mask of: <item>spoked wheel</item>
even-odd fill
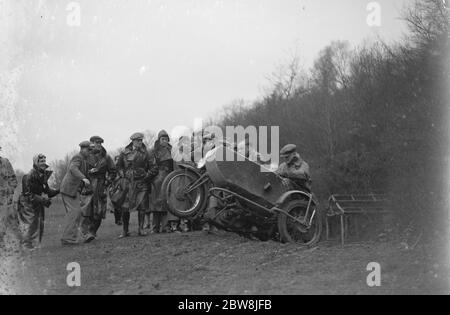
[[[194,217],[205,207],[207,196],[206,185],[201,179],[199,175],[192,171],[182,169],[173,172],[167,176],[163,183],[162,190],[164,194],[164,198],[166,201],[168,210],[174,215],[181,218],[190,218]]]
[[[282,213],[279,213],[278,218],[278,227],[282,243],[283,242],[296,243],[303,246],[311,246],[316,244],[320,239],[322,228],[322,221],[318,211],[314,205],[310,206],[309,214],[307,212],[308,202],[305,200],[292,200],[287,202],[283,209],[284,210],[293,217],[301,221],[302,223],[296,221]]]

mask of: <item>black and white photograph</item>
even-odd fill
[[[152,305],[179,312],[273,312],[300,301],[293,296],[306,295],[449,295],[450,291],[450,1],[443,0],[0,0],[0,295],[140,295],[164,297],[150,300]]]

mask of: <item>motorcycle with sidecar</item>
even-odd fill
[[[318,202],[309,188],[299,186],[284,179],[264,165],[243,157],[231,146],[225,144],[210,151],[197,165],[180,163],[177,170],[167,176],[161,188],[165,198],[167,210],[176,216],[185,219],[205,217],[209,223],[222,229],[262,240],[276,239],[285,242],[295,243],[306,246],[312,246],[320,240],[322,229],[322,217],[318,207]],[[214,211],[211,211],[211,200],[214,200]]]

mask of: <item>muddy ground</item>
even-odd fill
[[[349,243],[342,249],[337,241],[320,242],[316,247],[307,249],[290,244],[282,244],[273,241],[263,242],[248,239],[226,232],[211,234],[200,232],[177,234],[152,234],[147,237],[136,237],[136,213],[132,217],[132,237],[121,240],[116,239],[122,229],[114,225],[113,216],[109,214],[100,231],[98,240],[90,244],[74,247],[62,247],[59,240],[64,224],[64,209],[55,205],[47,212],[46,233],[41,248],[36,251],[2,259],[3,268],[10,280],[6,288],[4,283],[3,293],[45,294],[231,294],[425,294],[433,293],[448,294],[449,267],[444,262],[443,248],[432,248],[419,242],[414,250],[406,250],[398,241]],[[81,287],[69,288],[66,282],[67,272],[66,267],[72,261],[81,265]],[[381,267],[381,287],[368,287],[366,280],[369,271],[365,269],[370,262],[378,262]]]

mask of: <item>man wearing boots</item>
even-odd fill
[[[151,181],[158,173],[158,168],[154,160],[150,156],[143,142],[144,136],[142,133],[134,133],[131,137],[132,142],[128,145],[120,155],[117,166],[120,176],[126,179],[128,187],[125,201],[122,207],[122,216],[123,232],[120,238],[129,236],[129,230],[130,212],[138,211],[138,235],[143,236],[147,235],[144,229],[145,216],[149,209],[149,197]]]
[[[174,164],[172,156],[172,147],[170,144],[170,139],[168,134],[164,129],[158,133],[158,139],[156,140],[153,148],[150,152],[150,156],[155,160],[159,171],[157,176],[152,183],[152,191],[150,209],[153,214],[153,233],[166,232],[176,232],[179,219],[168,212],[164,206],[163,193],[161,190],[164,179],[174,170]]]
[[[91,183],[91,194],[82,197],[83,203],[82,207],[83,219],[82,225],[84,230],[88,230],[94,237],[97,237],[97,232],[100,227],[102,220],[106,217],[107,195],[107,186],[116,178],[116,167],[114,162],[108,154],[103,146],[104,140],[98,136],[94,136],[90,138],[91,146],[91,151],[88,158],[88,176]]]

